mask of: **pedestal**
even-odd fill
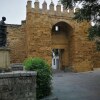
[[[10,49],[6,47],[0,47],[0,70],[8,70],[10,67],[10,54],[9,56]]]

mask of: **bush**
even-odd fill
[[[51,94],[51,82],[52,76],[50,67],[43,59],[39,58],[29,58],[25,60],[24,63],[25,69],[29,71],[37,71],[37,77],[36,81],[37,85],[36,92],[37,100],[38,100]]]

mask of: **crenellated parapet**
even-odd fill
[[[27,13],[31,12],[31,13],[39,13],[39,14],[44,14],[44,13],[49,15],[56,15],[57,16],[58,15],[58,16],[61,15],[61,16],[68,16],[68,17],[73,17],[74,16],[74,10],[69,10],[69,12],[67,11],[67,9],[64,9],[64,7],[62,7],[61,3],[59,1],[57,5],[54,4],[53,1],[51,0],[51,3],[49,4],[49,9],[47,9],[47,7],[48,5],[47,5],[47,2],[44,0],[44,2],[42,3],[42,8],[40,8],[40,3],[39,0],[35,0],[35,2],[34,2],[34,8],[32,7],[32,1],[30,0],[27,1],[27,6],[26,7],[27,7]],[[55,6],[56,6],[56,7]],[[55,9],[56,8],[56,9]]]

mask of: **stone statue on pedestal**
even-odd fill
[[[5,47],[6,46],[7,38],[7,27],[4,21],[6,21],[6,17],[2,17],[2,20],[0,22],[0,47]]]

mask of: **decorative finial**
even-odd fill
[[[54,4],[53,1],[54,0],[51,0],[51,4]]]
[[[46,11],[47,9],[47,4],[45,0],[44,1],[42,5],[43,10]]]
[[[37,0],[35,0],[35,2],[40,2]]]
[[[44,2],[42,3],[46,3],[46,0],[44,0]]]
[[[60,0],[59,0],[57,5],[61,5],[61,4]]]

